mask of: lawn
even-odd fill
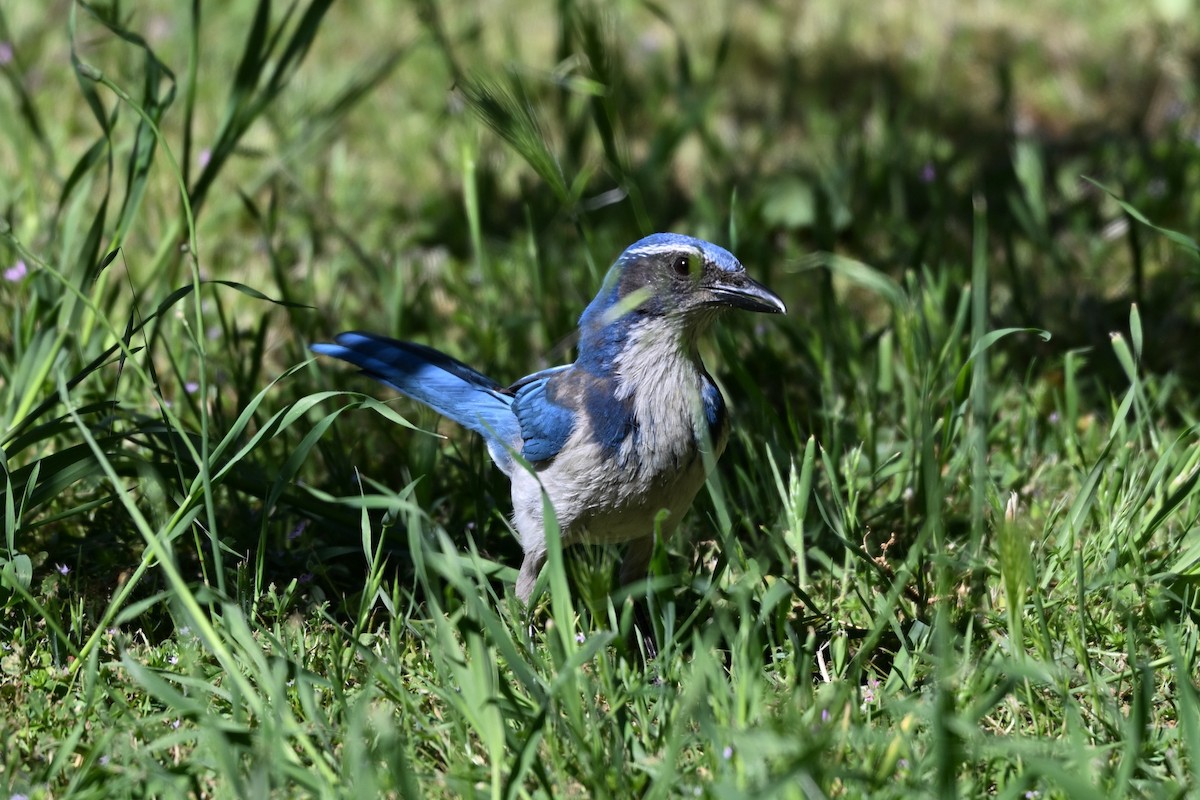
[[[823,797],[1180,798],[1200,793],[1200,358],[1200,17],[1186,0],[704,2],[359,2],[0,2],[0,797]],[[353,328],[433,345],[505,382],[572,359],[577,318],[626,244],[669,229],[725,245],[789,306],[786,317],[729,315],[700,345],[734,419],[729,447],[675,538],[657,545],[650,582],[616,590],[620,548],[554,548],[530,609],[512,592],[521,553],[509,523],[508,485],[478,438],[307,347]],[[662,651],[648,664],[628,646],[637,601],[650,603]]]

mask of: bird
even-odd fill
[[[579,317],[577,356],[573,363],[538,371],[506,386],[458,360],[429,346],[358,331],[339,333],[332,343],[313,343],[313,352],[348,362],[367,375],[482,436],[493,461],[511,481],[512,521],[524,553],[515,588],[516,596],[528,607],[547,553],[543,494],[553,509],[562,544],[629,544],[619,572],[623,586],[645,578],[657,531],[664,538],[673,534],[727,444],[731,422],[723,395],[702,362],[697,348],[700,335],[728,309],[784,315],[786,308],[779,296],[752,278],[732,252],[707,241],[676,233],[655,233],[633,243],[613,262],[598,293]]]

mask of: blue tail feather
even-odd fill
[[[510,459],[504,446],[520,448],[520,425],[511,408],[513,398],[504,392],[504,387],[463,363],[441,352],[425,346],[360,332],[347,332],[337,335],[335,344],[318,343],[311,346],[312,352],[341,359],[359,367],[363,373],[430,407],[461,425],[484,436],[494,457],[503,469]]]

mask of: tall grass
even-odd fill
[[[0,267],[0,464],[4,539],[0,551],[0,796],[387,796],[1182,797],[1197,789],[1196,625],[1200,503],[1194,368],[1197,155],[1191,81],[1162,82],[1179,109],[1091,135],[1089,124],[1115,113],[1092,87],[1099,71],[1135,86],[1152,68],[1122,52],[1162,34],[1161,21],[1106,6],[1082,16],[1069,2],[961,22],[988,70],[920,27],[928,58],[893,52],[866,18],[840,29],[810,9],[765,8],[700,21],[686,6],[556,3],[553,14],[421,2],[409,6],[247,2],[219,6],[60,4],[63,23],[24,7],[0,10]],[[506,521],[507,488],[476,441],[371,383],[307,358],[306,344],[348,327],[427,341],[506,379],[570,358],[575,320],[616,252],[650,229],[681,229],[729,244],[795,311],[775,326],[731,320],[703,348],[735,414],[735,439],[677,539],[660,547],[648,585],[613,595],[614,553],[551,549],[544,598],[528,611],[511,594],[519,552]],[[1086,102],[1057,104],[1039,52],[1004,46],[1028,19],[1082,26],[1096,51],[1067,60]],[[652,601],[662,649],[648,665],[630,649],[635,593]],[[1168,66],[1194,56],[1199,41],[1183,28],[1156,50]]]

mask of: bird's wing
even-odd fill
[[[359,367],[363,373],[388,385],[405,395],[426,404],[443,415],[484,436],[493,452],[492,444],[516,446],[520,439],[521,430],[511,408],[513,400],[498,383],[456,359],[426,346],[361,332],[348,332],[337,335],[335,344],[315,344],[310,348],[316,353],[342,359]]]
[[[514,394],[512,410],[518,421],[523,442],[522,454],[531,463],[545,462],[555,458],[577,424],[577,413],[560,394],[558,385],[571,367],[569,365],[544,370],[522,379],[507,390]]]

